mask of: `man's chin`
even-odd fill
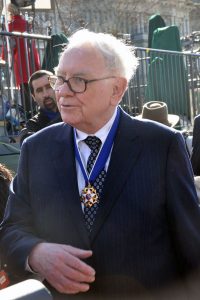
[[[44,108],[45,109],[49,111],[56,111],[57,109],[58,108],[54,105],[45,105]]]
[[[61,118],[63,122],[68,124],[69,125],[73,127],[77,127],[75,126],[76,124],[76,120],[75,122],[72,118],[65,116],[67,115],[62,115],[61,113]]]

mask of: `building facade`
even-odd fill
[[[200,24],[194,20],[194,15],[197,19],[200,10],[199,1],[197,0],[175,0],[162,1],[156,0],[146,0],[142,1],[138,0],[82,0],[51,0],[51,10],[36,10],[34,16],[34,33],[51,34],[62,32],[68,35],[82,26],[98,32],[102,31],[111,33],[115,35],[124,34],[128,34],[137,46],[146,46],[146,44],[148,33],[148,24],[150,16],[156,14],[160,14],[163,18],[167,26],[172,25],[177,25],[180,31],[180,36],[187,36],[194,30],[200,30]],[[30,17],[33,16],[33,12],[29,9],[28,13]]]
[[[156,14],[160,14],[164,20],[167,26],[172,25],[177,25],[181,36],[187,36],[194,30],[200,30],[200,24],[195,19],[199,20],[200,8],[200,0],[167,0],[143,0],[145,1],[137,0],[79,0],[50,0],[51,4],[51,9],[45,10],[33,10],[25,8],[22,10],[23,14],[28,15],[30,20],[33,19],[33,31],[36,33],[47,35],[64,32],[67,36],[81,27],[85,27],[98,32],[102,31],[111,33],[115,35],[121,35],[125,34],[130,35],[134,43],[138,46],[146,46],[148,34],[148,24],[150,16]],[[0,8],[2,11],[2,3],[0,3]]]

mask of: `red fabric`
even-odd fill
[[[40,65],[39,54],[37,50],[35,45],[35,41],[31,39],[29,40],[22,38],[16,38],[14,48],[11,49],[14,62],[14,69],[16,82],[16,86],[18,86],[23,83],[27,83],[30,75],[34,72],[40,69]],[[15,15],[10,23],[8,23],[8,31],[11,32],[13,31],[24,32],[28,31],[28,24],[24,17],[20,15]],[[2,57],[4,60],[4,55],[2,52]],[[28,53],[28,58],[26,58],[26,53]]]

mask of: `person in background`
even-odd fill
[[[38,113],[26,122],[26,127],[21,130],[20,137],[20,144],[22,144],[23,140],[27,137],[40,130],[43,128],[55,123],[62,121],[60,114],[58,110],[57,105],[55,98],[55,93],[50,84],[48,79],[50,75],[54,75],[50,71],[44,70],[39,70],[32,74],[29,80],[29,85],[32,96],[34,100],[38,107]]]
[[[8,196],[9,192],[9,187],[11,182],[13,178],[13,175],[10,169],[9,169],[4,165],[0,163],[0,224],[3,220],[4,214],[7,203]],[[7,271],[7,264],[4,264],[4,261],[0,251],[0,290],[7,287],[11,282],[11,280]]]
[[[11,171],[4,165],[0,163],[0,223],[2,222],[4,214],[4,212],[6,205],[9,192],[9,188],[11,181],[13,177],[13,175]]]
[[[135,118],[143,119],[147,119],[161,123],[167,126],[172,127],[174,128],[179,122],[180,119],[178,115],[170,114],[168,112],[168,108],[166,103],[161,101],[152,101],[145,103],[143,106],[141,115],[139,115]]]
[[[30,93],[28,85],[28,80],[30,75],[34,72],[40,69],[40,61],[39,54],[36,47],[34,40],[29,40],[21,37],[19,38],[14,38],[10,39],[11,54],[14,67],[15,79],[16,86],[20,88],[21,99],[23,107],[28,118],[32,110],[31,100]],[[20,33],[28,32],[29,25],[28,22],[21,13],[20,8],[12,3],[9,3],[6,8],[8,15],[8,28],[7,28],[9,32],[22,32]],[[7,54],[4,50],[2,54],[2,59],[7,61],[8,59]]]
[[[192,144],[192,148],[191,161],[193,169],[194,175],[196,176],[200,176],[200,115],[197,115],[194,119],[193,135]]]
[[[152,101],[145,103],[143,106],[141,115],[136,116],[136,118],[141,119],[150,119],[150,120],[158,122],[170,127],[175,128],[177,127],[175,126],[179,126],[180,118],[178,115],[168,113],[168,108],[166,103],[161,101]],[[186,130],[182,130],[181,133],[184,139],[187,152],[188,152],[189,157],[191,156],[192,148],[192,137],[191,132]]]
[[[58,107],[64,122],[52,125],[27,138],[22,145],[18,172],[13,182],[5,217],[1,227],[0,238],[1,251],[5,254],[11,268],[23,278],[27,278],[29,274],[36,273],[51,291],[54,299],[108,299],[143,299],[190,299],[185,281],[198,274],[200,263],[200,212],[192,170],[181,133],[157,122],[132,118],[121,109],[120,103],[131,78],[135,73],[138,63],[131,46],[126,44],[109,34],[97,33],[84,29],[76,32],[69,39],[69,43],[60,58],[56,74],[49,77],[51,85],[55,90]]]

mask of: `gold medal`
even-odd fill
[[[81,201],[84,205],[86,207],[92,207],[94,204],[99,202],[98,195],[96,190],[89,182],[88,186],[87,186],[82,190],[81,197]]]

